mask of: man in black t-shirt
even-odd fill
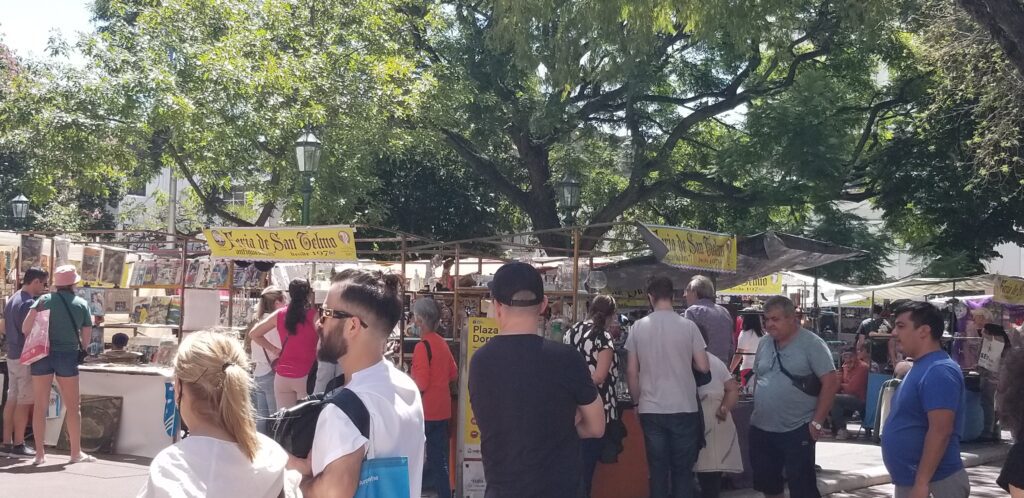
[[[886,338],[872,339],[872,334],[879,333],[891,333],[891,326],[883,315],[884,309],[881,305],[874,305],[872,308],[872,316],[862,321],[856,332],[856,341],[855,348],[861,347],[861,344],[866,344],[870,354],[872,362],[883,368],[889,363],[889,344],[892,338]]]
[[[571,347],[537,336],[537,318],[547,306],[540,275],[532,266],[524,263],[510,263],[500,267],[490,285],[500,332],[473,355],[469,373],[469,393],[474,415],[481,432],[481,449],[487,486],[486,498],[571,498],[581,496],[582,472],[579,439],[603,437],[605,422],[603,405],[584,359]]]

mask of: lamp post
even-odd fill
[[[558,184],[558,191],[559,199],[562,209],[566,211],[566,217],[565,222],[567,227],[576,226],[575,214],[580,205],[580,200],[581,184],[574,172],[568,170],[564,177]],[[571,252],[573,241],[573,236],[567,236],[566,253],[568,256]]]
[[[302,211],[302,225],[310,225],[309,207],[312,190],[312,178],[318,169],[322,145],[315,135],[311,132],[307,131],[302,134],[295,143],[296,151],[297,165],[300,173],[303,177],[302,194],[303,198]]]
[[[9,202],[14,220],[16,226],[21,226],[24,222],[28,214],[29,200],[24,195],[20,194]]]

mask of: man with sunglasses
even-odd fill
[[[318,325],[320,336],[320,356],[335,358],[347,376],[345,387],[359,398],[369,415],[369,439],[363,436],[355,424],[338,406],[326,403],[318,419],[311,452],[307,459],[291,458],[290,467],[298,470],[306,477],[301,488],[305,497],[347,498],[354,496],[359,484],[360,471],[365,458],[407,457],[411,498],[420,497],[425,446],[423,405],[418,387],[412,379],[383,357],[385,343],[402,315],[401,276],[361,270],[347,270],[335,276],[322,308]]]
[[[819,498],[815,466],[815,443],[822,434],[822,424],[828,415],[839,384],[831,353],[824,341],[812,332],[801,327],[793,302],[783,296],[773,296],[764,303],[764,327],[767,333],[759,342],[754,369],[756,382],[749,440],[754,489],[770,497],[784,497],[784,483],[787,479],[792,498]]]

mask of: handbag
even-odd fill
[[[29,365],[48,356],[50,351],[50,345],[48,328],[49,328],[50,310],[37,311],[37,313],[32,328],[26,336],[19,362],[23,365]]]
[[[801,391],[810,396],[815,397],[819,396],[822,388],[822,384],[820,378],[812,373],[807,375],[797,376],[790,373],[783,365],[776,343],[775,355],[781,371],[785,376],[789,378],[794,386]]]
[[[84,348],[81,338],[81,331],[82,327],[78,325],[64,296],[58,292],[52,295],[60,296],[60,300],[64,306],[69,318],[74,326],[76,331],[76,337],[78,340],[79,349],[77,353],[77,362],[79,365],[83,364],[85,359],[88,355]]]

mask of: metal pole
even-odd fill
[[[400,316],[400,337],[399,360],[399,368],[404,370],[405,363],[404,359],[405,355],[404,351],[406,322],[406,315],[403,308],[403,312]],[[405,288],[406,274],[406,243],[405,236],[401,235],[401,271],[403,286],[401,287]]]
[[[304,181],[301,192],[302,192],[303,201],[302,206],[302,214],[301,223],[305,226],[310,226],[310,202],[312,190],[312,174],[308,172],[303,173]]]
[[[454,284],[452,289],[454,293],[453,297],[452,320],[452,336],[455,337],[457,331],[461,332],[460,313],[458,312],[459,308],[459,297],[460,297],[458,281],[459,281],[460,270],[461,250],[460,244],[455,244],[455,273],[453,277]]]
[[[579,252],[580,234],[578,230],[574,228],[572,231],[573,243],[573,276],[572,299],[573,306],[572,317],[572,323],[576,323],[578,314],[579,262]]]

